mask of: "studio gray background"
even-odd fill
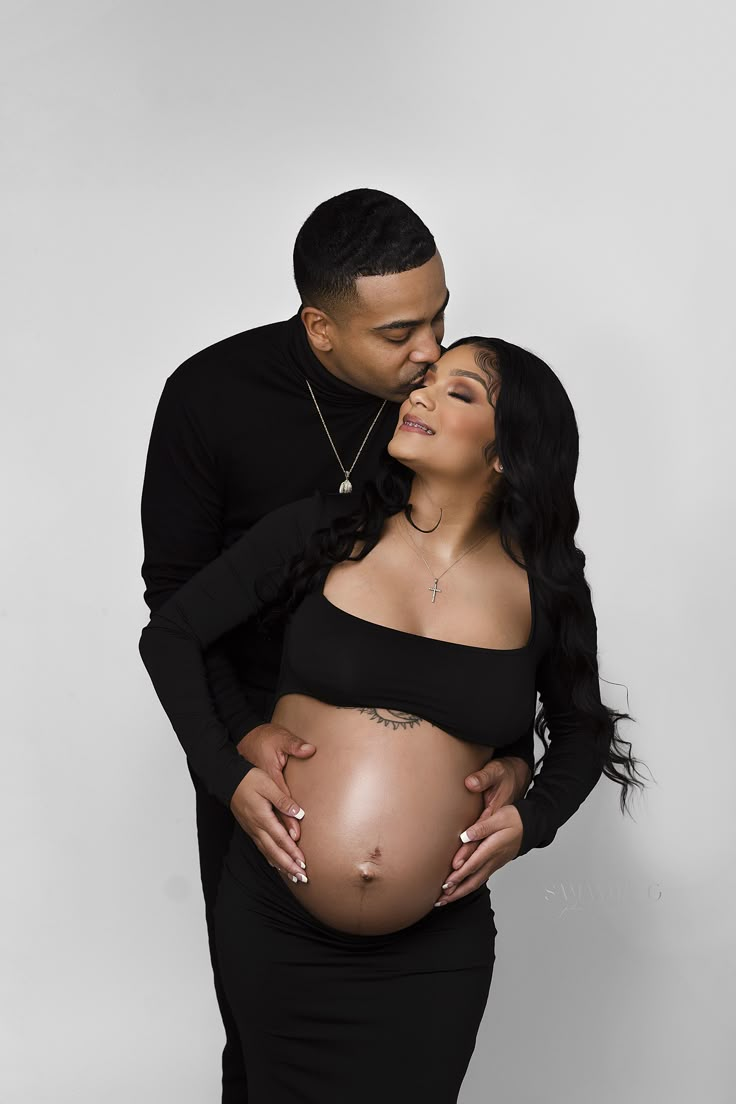
[[[499,931],[495,977],[460,1104],[646,1104],[733,1100],[734,850],[732,429],[734,397],[734,7],[725,2],[387,3],[5,2],[0,7],[3,156],[2,245],[3,696],[0,1100],[5,1104],[197,1104],[216,1100],[221,1032],[211,983],[196,856],[192,790],[183,758],[137,655],[143,622],[139,497],[150,424],[165,377],[189,354],[233,332],[290,315],[299,305],[289,272],[292,242],[302,220],[322,199],[356,185],[383,188],[407,200],[434,230],[453,293],[446,337],[481,331],[519,342],[548,359],[569,389],[581,426],[580,531],[598,616],[603,677],[626,686],[637,725],[625,730],[657,779],[631,821],[617,812],[618,788],[605,781],[553,844],[503,868],[490,882]],[[613,684],[607,701],[625,708],[626,690]]]

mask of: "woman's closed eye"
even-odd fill
[[[472,396],[464,393],[451,390],[447,392],[448,396],[457,398],[466,403],[472,403],[473,399]],[[417,390],[426,388],[427,384],[424,377],[420,377],[410,385],[413,390]]]

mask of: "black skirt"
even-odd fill
[[[237,1022],[246,1066],[249,1104],[454,1104],[473,1052],[490,987],[495,956],[496,927],[487,884],[445,908],[433,909],[411,926],[386,935],[352,935],[319,922],[293,896],[247,835],[237,827],[220,885],[215,912],[216,945],[226,992]]]

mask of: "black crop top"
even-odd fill
[[[416,635],[359,618],[332,604],[319,588],[308,595],[293,614],[285,638],[277,697],[290,693],[302,693],[334,705],[351,707],[370,706],[400,710],[415,714],[460,739],[497,748],[514,742],[534,721],[536,699],[534,646],[536,617],[533,604],[533,624],[529,642],[522,648],[511,650],[484,649]],[[428,666],[434,674],[427,678]]]
[[[383,707],[414,713],[457,738],[501,748],[518,740],[533,724],[539,692],[549,729],[550,746],[526,796],[514,803],[524,823],[520,854],[549,843],[594,787],[602,771],[601,756],[554,671],[552,629],[530,582],[532,621],[529,639],[522,648],[499,650],[469,646],[416,635],[367,621],[338,608],[325,597],[321,583],[305,597],[291,616],[286,633],[276,698],[296,691],[334,705]],[[203,653],[220,636],[257,614],[277,589],[292,558],[302,550],[312,532],[346,510],[344,497],[318,494],[272,512],[176,592],[152,617],[141,635],[140,652],[161,701],[197,775],[226,804],[251,766],[239,755],[211,701]],[[435,675],[426,677],[428,657]]]

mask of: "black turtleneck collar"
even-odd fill
[[[378,397],[337,378],[323,366],[311,348],[301,316],[297,313],[287,321],[289,332],[288,346],[295,365],[303,376],[307,377],[317,396],[328,400],[333,406],[361,406],[372,407],[376,405]]]

